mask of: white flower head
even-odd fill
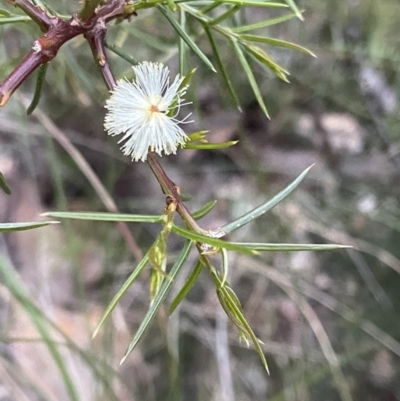
[[[155,152],[161,156],[163,151],[166,155],[175,154],[179,145],[184,145],[188,138],[179,124],[191,122],[186,121],[189,115],[182,120],[175,119],[181,106],[185,104],[183,97],[186,92],[187,86],[179,89],[184,78],[177,75],[172,84],[169,83],[169,68],[160,63],[143,62],[133,67],[135,74],[135,80],[131,82],[125,79],[119,80],[105,106],[108,110],[105,119],[104,127],[111,136],[124,134],[118,143],[126,141],[121,149],[125,155],[130,155],[134,161],[145,161],[149,151]],[[168,112],[175,107],[177,111],[174,116],[169,116]]]

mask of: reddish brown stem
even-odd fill
[[[75,15],[68,22],[56,17],[49,16],[44,9],[35,6],[27,0],[5,0],[20,8],[36,22],[47,33],[34,42],[32,49],[24,58],[20,63],[0,85],[0,106],[6,104],[12,94],[27,77],[41,65],[50,61],[55,57],[60,47],[69,40],[81,34],[86,36],[93,49],[97,51],[99,64],[104,60],[103,73],[108,79],[106,81],[109,87],[114,87],[115,81],[105,57],[104,47],[105,23],[115,18],[125,18],[135,13],[132,8],[125,8],[125,0],[112,0],[103,6],[93,11],[92,18],[81,20]],[[126,223],[121,222],[117,225],[127,242],[129,247],[137,258],[141,258],[141,252],[136,243]],[[115,212],[119,212],[115,205],[107,205],[109,210]]]
[[[30,17],[40,26],[43,31],[47,31],[50,27],[50,26],[54,24],[57,18],[48,14],[47,14],[46,10],[41,7],[36,6],[27,0],[5,0],[8,2],[19,8],[23,11]]]
[[[42,55],[31,50],[25,57],[21,62],[20,66],[13,70],[9,76],[3,81],[0,87],[0,106],[5,105],[14,91],[31,73],[33,71],[42,64],[44,63]]]
[[[113,89],[116,83],[108,62],[105,47],[106,23],[116,18],[127,18],[136,14],[132,6],[127,5],[126,0],[111,0],[98,8],[93,7],[90,11],[91,17],[83,19],[75,14],[68,22],[57,17],[49,16],[45,10],[35,6],[27,0],[5,0],[25,11],[43,29],[48,31],[34,43],[33,48],[14,70],[0,85],[0,106],[6,104],[12,94],[29,75],[41,65],[50,61],[54,58],[62,45],[78,35],[83,34],[89,43],[96,61],[100,68],[104,79],[109,89]],[[177,211],[188,227],[197,233],[208,234],[205,230],[200,228],[180,198],[178,186],[168,177],[154,154],[149,153],[147,162],[159,183],[165,195],[172,198],[177,207]],[[129,237],[129,230],[124,226],[124,234]]]
[[[85,34],[85,39],[86,38],[91,48],[94,57],[101,70],[101,73],[105,82],[109,89],[113,89],[116,84],[116,82],[111,70],[107,57],[105,49],[105,43],[106,27],[98,25],[90,31]]]
[[[24,58],[20,63],[0,85],[0,107],[6,104],[12,94],[29,75],[41,65],[50,61],[55,57],[59,49],[65,42],[82,33],[82,27],[71,24],[56,17],[55,24],[50,27],[48,32],[34,42],[32,49]]]
[[[176,205],[178,213],[188,226],[194,231],[201,234],[207,235],[207,231],[202,229],[197,223],[190,213],[183,201],[181,199],[179,193],[179,187],[169,178],[157,159],[154,153],[149,152],[147,158],[147,162],[160,185],[163,192],[167,197],[172,197],[173,201]],[[105,46],[104,41],[106,30],[98,26],[98,29],[94,29],[87,33],[85,36],[91,46],[93,55],[100,66],[103,77],[107,85],[110,90],[114,88],[116,84],[116,81],[110,68],[105,50]]]
[[[194,219],[187,208],[183,201],[181,200],[179,192],[179,188],[167,175],[158,161],[154,153],[149,153],[147,157],[147,161],[154,174],[158,181],[164,194],[168,196],[172,197],[174,203],[176,204],[178,213],[189,228],[193,230],[194,232],[205,235],[208,235],[208,232],[200,227]]]
[[[10,2],[24,10],[29,15],[42,27],[45,26],[48,31],[34,43],[33,48],[28,54],[14,70],[0,85],[0,106],[5,105],[12,94],[26,78],[42,64],[49,62],[54,58],[62,45],[71,39],[81,34],[93,38],[93,45],[104,53],[103,48],[98,44],[104,42],[105,28],[105,24],[111,20],[117,18],[126,18],[134,13],[133,9],[126,9],[124,0],[112,0],[107,3],[96,11],[91,19],[82,21],[75,15],[69,21],[65,21],[57,17],[51,17],[42,8],[34,6],[26,0],[15,0]],[[105,77],[111,84],[112,75],[108,65],[104,70]]]
[[[132,7],[126,7],[126,0],[111,0],[98,9],[94,15],[94,18],[103,22],[104,25],[110,21],[116,18],[128,18],[133,15],[137,15]]]

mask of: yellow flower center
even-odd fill
[[[162,111],[158,106],[162,100],[162,96],[158,95],[154,96],[149,96],[148,101],[150,106],[149,109],[150,113],[157,113]]]
[[[150,112],[158,112],[160,111],[157,105],[151,105],[150,108]]]

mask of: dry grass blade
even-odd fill
[[[119,213],[118,209],[114,201],[91,167],[79,151],[65,135],[41,109],[37,107],[34,115],[53,137],[64,149],[71,157],[88,180],[108,211],[115,213]],[[121,233],[125,239],[130,250],[137,260],[141,259],[143,255],[141,249],[137,244],[126,224],[121,222],[117,224]],[[23,98],[21,100],[25,108],[29,106],[27,99]]]
[[[245,263],[249,268],[257,270],[257,272],[267,277],[285,292],[296,304],[308,322],[318,341],[331,370],[334,381],[343,401],[349,401],[353,400],[350,389],[342,370],[341,370],[339,360],[333,348],[330,340],[325,330],[321,321],[306,299],[296,290],[291,282],[282,274],[263,265],[262,269],[257,267],[257,262],[251,259],[247,259]]]

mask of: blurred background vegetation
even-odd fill
[[[400,400],[400,322],[400,204],[399,105],[400,3],[396,0],[325,0],[303,0],[297,3],[304,11],[304,23],[297,19],[259,30],[260,34],[299,43],[316,53],[317,59],[286,49],[267,48],[291,74],[289,84],[269,75],[257,64],[252,64],[271,118],[269,122],[259,108],[248,82],[229,46],[220,47],[242,104],[243,113],[238,112],[219,76],[204,67],[196,56],[189,57],[188,71],[199,65],[187,97],[193,102],[195,124],[187,130],[208,129],[210,142],[240,139],[238,146],[222,151],[180,151],[178,155],[161,159],[163,166],[188,197],[188,208],[195,210],[210,200],[218,199],[217,207],[204,219],[203,227],[218,227],[272,197],[310,164],[316,164],[297,192],[265,216],[231,236],[235,240],[316,243],[333,242],[354,245],[354,250],[314,253],[270,253],[258,258],[231,255],[230,282],[242,301],[245,314],[261,340],[272,372],[267,376],[255,351],[239,341],[237,334],[221,310],[210,278],[204,274],[171,319],[162,312],[138,347],[121,367],[117,365],[148,306],[148,271],[134,284],[96,340],[89,340],[102,311],[137,263],[112,223],[67,221],[58,226],[0,236],[1,262],[13,267],[12,285],[0,287],[0,400],[224,400]],[[0,112],[0,168],[12,187],[12,196],[0,195],[0,221],[29,221],[48,210],[103,211],[104,206],[74,161],[53,138],[57,127],[74,143],[101,179],[122,212],[160,214],[165,200],[146,163],[132,163],[119,152],[115,139],[105,136],[102,126],[107,91],[86,42],[79,37],[65,45],[49,66],[39,113],[26,116],[26,101],[31,99],[36,80],[31,77]],[[156,10],[147,10],[127,22],[110,26],[107,40],[138,60],[162,61],[177,72],[176,35],[164,17]],[[32,23],[0,26],[0,80],[4,79],[25,55],[41,32]],[[158,227],[132,224],[131,230],[141,249],[147,249],[157,235]],[[282,11],[252,8],[237,17],[249,23],[282,15]],[[201,26],[187,22],[203,51],[212,58],[212,53]],[[110,63],[119,77],[130,73],[130,64],[110,52]],[[53,1],[54,8],[67,14],[79,7],[75,2]],[[169,249],[179,249],[180,240],[170,236]],[[180,288],[190,270],[190,263],[175,287]]]

